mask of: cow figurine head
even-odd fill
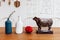
[[[36,23],[40,21],[40,19],[36,17],[35,17],[32,19],[36,21]]]

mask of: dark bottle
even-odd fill
[[[5,23],[5,33],[7,34],[11,34],[12,32],[12,23],[9,19],[9,17]]]
[[[9,16],[7,19],[7,21],[5,23],[5,33],[7,34],[11,34],[12,32],[12,22],[9,20],[11,16],[15,11],[13,11]]]

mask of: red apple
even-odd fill
[[[27,33],[31,33],[33,30],[34,29],[30,26],[27,26],[26,25],[25,30]]]

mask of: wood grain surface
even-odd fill
[[[5,28],[1,27],[0,28],[0,40],[60,40],[60,28],[52,28],[54,33],[52,34],[36,34],[36,29],[38,28],[33,28],[33,32],[30,34],[25,33],[25,31],[21,34],[16,34],[15,32],[15,28],[12,28],[13,30],[12,34],[5,34]]]

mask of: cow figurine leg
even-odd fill
[[[41,27],[37,27],[39,28],[37,29],[41,31]]]
[[[52,27],[48,27],[48,30],[52,29],[50,28]]]

